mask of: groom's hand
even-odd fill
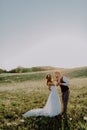
[[[59,86],[63,84],[61,83],[57,82],[58,83],[55,85]]]
[[[56,82],[56,86],[59,86],[59,84],[60,83]]]

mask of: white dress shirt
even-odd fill
[[[67,77],[63,76],[63,81],[66,83],[62,83],[62,85],[69,86],[70,85],[69,81]]]

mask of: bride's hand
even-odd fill
[[[49,90],[51,90],[51,86],[54,86],[55,85],[54,82],[48,82],[48,84],[47,85]]]
[[[54,82],[50,82],[46,85],[50,86],[54,86],[55,85]]]
[[[51,86],[48,86],[48,88],[51,92]]]

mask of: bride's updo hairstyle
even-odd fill
[[[51,74],[47,74],[46,76],[47,82],[48,85],[48,82],[52,82],[52,78]]]

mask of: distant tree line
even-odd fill
[[[18,67],[16,68],[8,71],[6,70],[0,69],[0,73],[23,73],[30,72],[43,71],[50,70],[54,68],[55,67],[38,67],[26,68],[22,67]]]
[[[8,71],[1,69],[0,70],[0,75],[2,73],[6,73]]]

